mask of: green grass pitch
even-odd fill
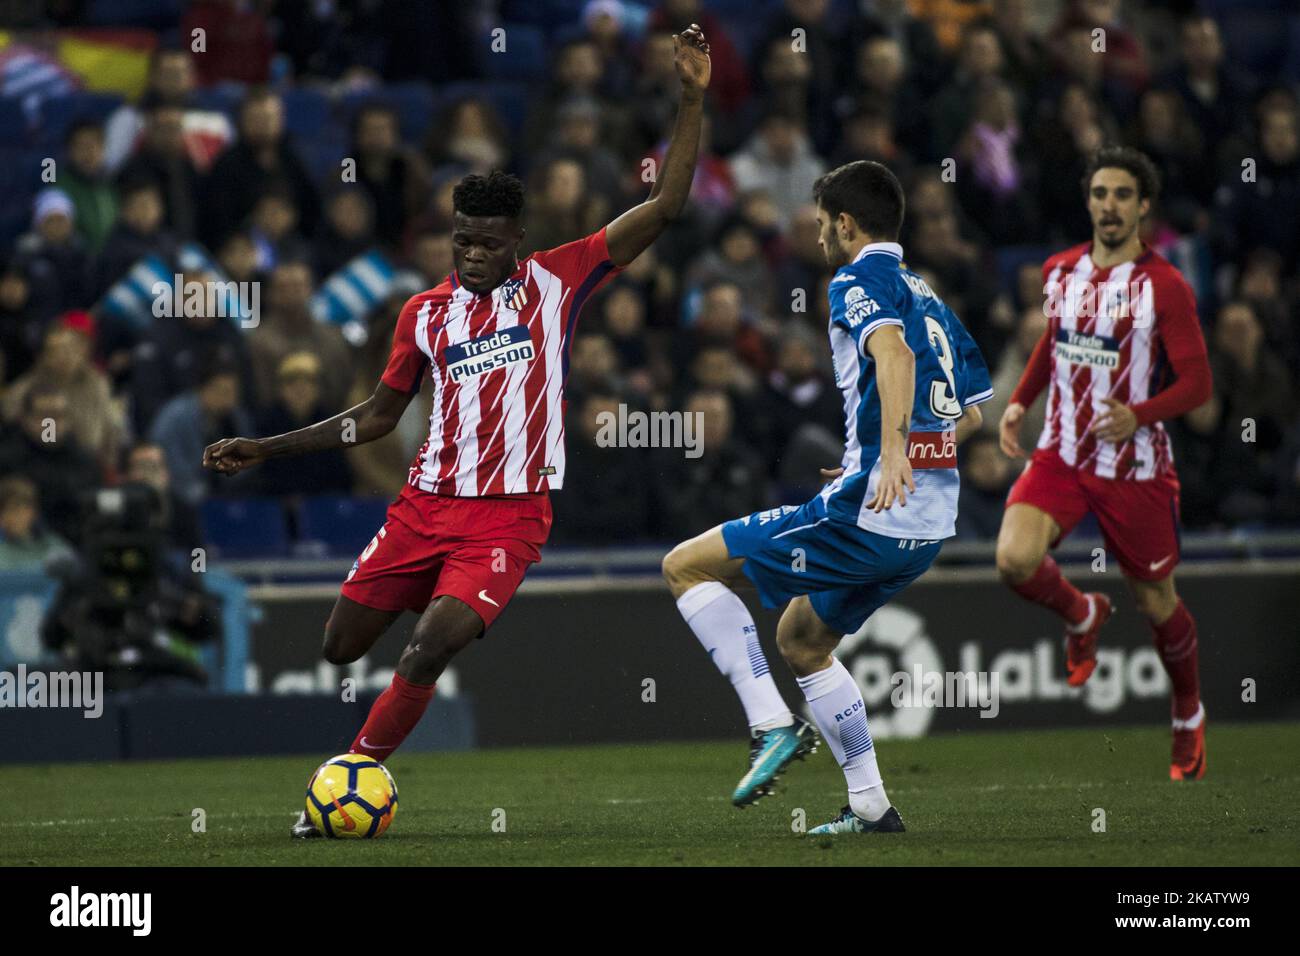
[[[722,865],[1282,865],[1300,862],[1300,724],[1211,725],[1205,781],[1178,785],[1167,780],[1168,730],[1149,728],[960,734],[878,744],[887,788],[910,830],[902,835],[824,838],[799,835],[792,828],[801,809],[810,828],[832,817],[844,802],[843,778],[826,748],[786,774],[779,794],[743,811],[731,807],[728,797],[748,758],[745,742],[484,751],[448,754],[399,754],[389,763],[399,786],[400,807],[390,832],[378,841],[291,841],[286,834],[312,769],[327,756],[4,767],[6,812],[0,818],[0,865]],[[192,833],[193,809],[206,811],[207,832]],[[1105,832],[1094,832],[1095,808],[1105,810]]]

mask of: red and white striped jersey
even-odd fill
[[[1148,248],[1136,259],[1107,269],[1096,268],[1090,257],[1091,243],[1085,243],[1050,257],[1043,269],[1051,363],[1046,421],[1037,447],[1055,451],[1066,465],[1106,478],[1142,480],[1173,474],[1173,459],[1167,432],[1159,421],[1139,425],[1134,435],[1123,443],[1104,442],[1087,433],[1092,421],[1107,410],[1101,399],[1110,398],[1132,407],[1146,401],[1169,384],[1170,357],[1205,356],[1206,350],[1191,289],[1172,263]]]
[[[409,484],[426,492],[460,497],[536,493],[562,488],[565,462],[563,389],[568,369],[570,341],[579,312],[592,293],[620,270],[610,260],[604,229],[586,238],[528,256],[505,282],[488,293],[476,294],[462,287],[455,273],[437,287],[410,298],[399,316],[392,351],[381,381],[397,391],[414,392],[428,369],[433,393],[429,435],[410,467]]]

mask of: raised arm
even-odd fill
[[[681,93],[675,125],[663,162],[648,198],[644,202],[621,215],[607,226],[606,239],[611,259],[617,267],[629,264],[656,239],[684,207],[695,172],[702,119],[704,93],[710,78],[709,46],[698,26],[693,23],[690,28],[674,36],[676,70],[681,83]]]
[[[261,439],[237,438],[224,439],[209,446],[204,450],[203,467],[224,474],[233,475],[268,458],[349,447],[370,442],[387,434],[394,429],[415,393],[398,391],[380,382],[371,396],[356,406],[331,418],[295,431]]]

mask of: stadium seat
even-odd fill
[[[508,23],[533,25],[548,33],[579,21],[587,0],[502,0],[499,12],[502,21]]]
[[[29,126],[27,118],[20,101],[13,98],[5,97],[0,99],[0,143],[7,147],[15,147],[27,143]]]
[[[241,84],[224,83],[219,85],[195,90],[192,96],[192,101],[197,108],[225,113],[232,123],[237,126],[237,118],[238,108],[245,92]]]
[[[403,138],[414,143],[421,143],[432,122],[435,108],[435,96],[432,88],[428,83],[413,82],[398,84],[390,87],[387,93],[398,112]]]
[[[1226,58],[1238,67],[1259,75],[1274,75],[1280,71],[1286,58],[1288,38],[1286,17],[1276,12],[1250,12],[1234,11],[1232,15],[1219,20]]]
[[[288,551],[288,536],[283,508],[278,500],[271,498],[241,498],[237,499],[211,498],[203,503],[201,515],[205,540],[214,557],[234,559],[284,556]]]
[[[1300,14],[1289,16],[1288,23],[1288,46],[1287,59],[1283,69],[1285,74],[1295,83],[1300,83]]]
[[[61,147],[67,132],[75,122],[87,119],[102,122],[123,102],[123,96],[115,94],[79,92],[70,95],[46,98],[40,103],[38,124],[35,134],[43,145],[55,148]]]
[[[299,544],[319,543],[324,545],[324,550],[330,555],[353,556],[358,555],[384,523],[388,500],[380,497],[359,497],[328,495],[304,498],[298,514]]]
[[[995,254],[998,282],[1003,291],[1015,292],[1017,284],[1017,273],[1022,266],[1029,263],[1040,265],[1053,254],[1054,250],[1048,247],[1033,245],[1000,247]]]
[[[183,11],[183,0],[92,0],[86,15],[87,24],[93,26],[122,27],[146,27],[154,29],[163,29],[179,20]]]
[[[411,145],[420,146],[432,122],[437,103],[432,87],[426,82],[407,82],[384,87],[382,91],[369,89],[350,92],[344,96],[337,114],[337,124],[346,142],[350,142],[352,120],[362,106],[372,103],[378,103],[395,109],[398,115],[402,139]]]
[[[489,80],[527,80],[547,73],[548,57],[546,36],[541,28],[521,23],[505,23],[505,52],[493,52],[491,37],[482,37],[480,59],[484,74]]]
[[[283,91],[282,98],[285,109],[285,119],[286,129],[291,136],[296,138],[313,137],[319,134],[327,125],[330,117],[330,103],[325,94],[315,88],[296,88]]]
[[[533,87],[528,83],[499,80],[491,82],[463,83],[450,84],[441,90],[439,98],[439,108],[462,99],[473,98],[484,99],[490,103],[512,136],[518,136],[523,129],[532,99]]]
[[[4,202],[0,204],[0,243],[8,244],[31,227],[33,210],[32,201],[37,191],[44,186],[41,180],[42,163],[49,156],[49,151],[42,148],[7,148],[0,145],[0,195],[4,195]]]

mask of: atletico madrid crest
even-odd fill
[[[527,303],[527,294],[524,279],[510,279],[501,286],[500,300],[508,308],[514,311],[520,311]]]

